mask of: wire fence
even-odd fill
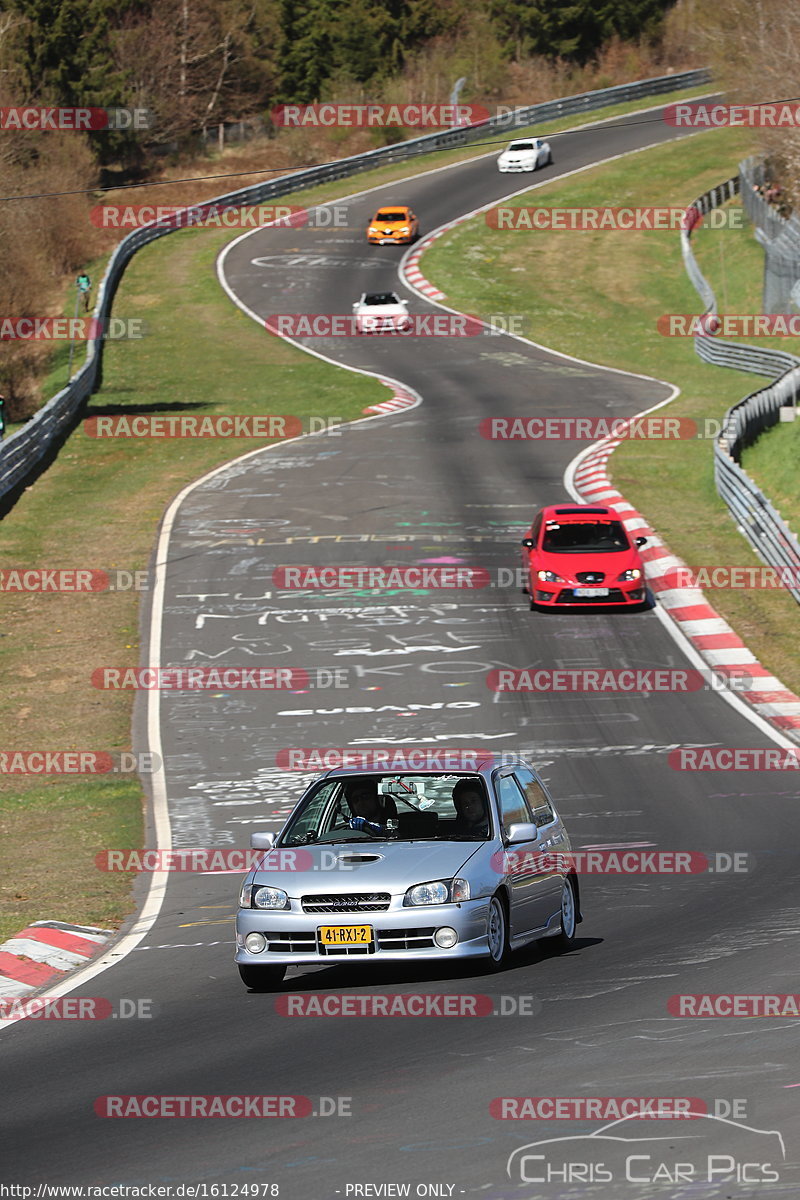
[[[379,166],[392,164],[435,150],[466,145],[493,133],[600,109],[615,104],[702,85],[711,81],[710,71],[701,69],[613,87],[525,107],[471,126],[434,133],[376,149],[326,165],[309,168],[240,189],[183,210],[173,218],[145,226],[122,239],[112,255],[99,288],[94,315],[105,329],[115,293],[129,260],[143,246],[190,223],[189,216],[213,205],[222,210],[260,203],[327,181],[342,179]],[[88,344],[85,364],[65,388],[45,404],[27,424],[8,438],[0,449],[0,498],[19,487],[75,424],[88,396],[98,387],[103,340],[95,339]]]
[[[756,228],[758,238],[764,249],[765,257],[762,308],[763,313],[787,313],[800,308],[800,301],[795,290],[800,282],[800,220],[794,215],[782,215],[766,197],[773,191],[775,202],[779,203],[780,196],[763,160],[751,157],[740,164],[739,177],[743,207]]]
[[[790,353],[720,341],[711,335],[700,334],[695,337],[695,351],[706,362],[768,376],[773,382],[744,398],[725,412],[720,433],[714,442],[714,463],[715,485],[741,531],[764,562],[781,570],[784,584],[800,604],[800,541],[767,498],[741,466],[741,453],[762,433],[780,421],[780,409],[791,404],[796,408],[800,382],[800,361]],[[705,313],[717,313],[717,303],[713,290],[701,272],[691,246],[691,234],[697,223],[689,218],[681,232],[682,255],[689,277],[705,306]],[[726,202],[738,193],[743,175],[739,175],[708,191],[688,207],[704,214]],[[745,208],[755,195],[747,185]]]

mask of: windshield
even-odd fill
[[[491,836],[491,821],[485,788],[481,777],[473,775],[425,775],[396,774],[369,776],[359,775],[323,781],[298,807],[276,844],[282,846],[355,842],[438,840],[453,841],[484,841]]]
[[[522,151],[533,150],[535,147],[532,142],[515,142],[508,147],[509,151]]]
[[[553,553],[565,553],[620,552],[628,550],[630,546],[623,525],[618,521],[599,520],[587,521],[553,522],[547,522],[542,539],[542,550]]]
[[[365,295],[363,303],[366,306],[375,306],[396,305],[400,303],[399,299],[395,293],[383,293],[381,294],[369,294]]]
[[[376,214],[375,221],[384,222],[396,222],[408,220],[408,216],[404,211],[382,210]]]

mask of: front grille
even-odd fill
[[[311,913],[354,913],[379,912],[389,910],[391,898],[390,893],[375,893],[329,894],[307,895],[301,896],[301,905],[304,912]]]
[[[420,928],[375,930],[380,951],[428,949],[434,947],[433,935],[436,929],[432,928]]]
[[[605,573],[598,571],[586,571],[582,572],[578,572],[575,577],[579,583],[590,585],[593,584],[602,584],[605,578]]]
[[[264,935],[268,940],[267,952],[286,953],[313,953],[316,949],[316,932],[267,931]]]

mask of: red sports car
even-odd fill
[[[561,504],[545,507],[537,513],[522,544],[523,564],[531,608],[591,605],[604,606],[636,606],[646,603],[646,588],[643,564],[637,548],[648,541],[643,537],[631,538],[614,510],[605,506],[582,506]]]

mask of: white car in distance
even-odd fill
[[[392,291],[382,293],[364,293],[352,307],[355,318],[356,331],[363,334],[378,333],[390,333],[406,331],[411,328],[411,318],[408,312],[408,302]]]
[[[553,162],[550,144],[537,137],[514,140],[497,159],[498,170],[503,173],[534,171],[539,167],[548,165]]]

